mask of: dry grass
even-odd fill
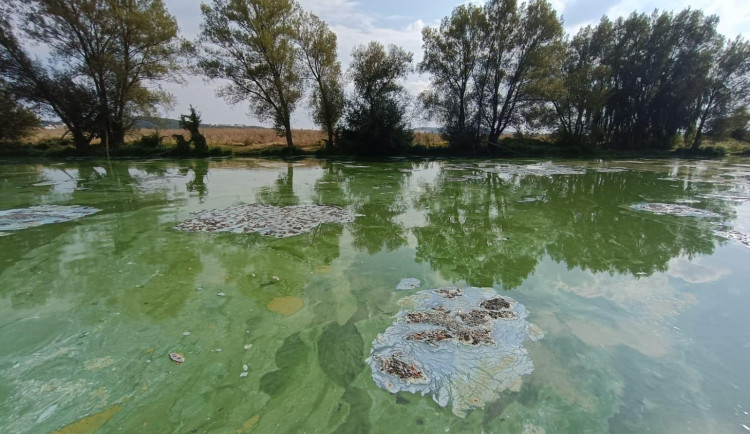
[[[414,145],[419,145],[423,146],[427,148],[440,147],[446,147],[447,143],[439,133],[427,132],[414,132]]]
[[[262,147],[277,144],[286,144],[285,138],[277,135],[273,129],[247,128],[236,128],[226,127],[224,128],[206,128],[200,129],[210,145],[220,145],[235,148],[247,148]],[[306,130],[293,130],[293,140],[296,146],[303,147],[308,147],[319,144],[324,138],[324,133],[317,130]],[[31,142],[37,142],[43,140],[62,137],[65,131],[62,127],[53,130],[39,129],[30,137]],[[179,129],[163,129],[157,131],[164,139],[164,144],[174,144],[175,142],[172,136],[177,134],[187,136],[187,131]],[[125,140],[129,142],[139,139],[142,135],[151,135],[157,130],[149,129],[139,129],[130,131]]]
[[[273,129],[247,128],[217,127],[201,129],[209,145],[230,148],[238,154],[276,145],[285,146],[286,142],[284,137],[279,137]],[[315,150],[322,146],[325,135],[321,130],[298,129],[293,131],[293,139],[295,146],[307,150]],[[414,132],[414,144],[429,148],[444,147],[448,145],[440,134],[428,132]],[[61,138],[65,132],[64,128],[51,129],[38,129],[30,138],[30,142],[34,143],[44,140]],[[187,131],[179,129],[163,129],[157,131],[163,138],[163,143],[167,145],[173,145],[175,141],[172,136],[176,134],[187,136]],[[137,140],[142,136],[153,134],[157,130],[149,129],[139,129],[130,131],[126,138],[127,143]]]

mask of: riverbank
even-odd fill
[[[402,152],[399,156],[412,157],[469,158],[593,158],[601,159],[622,158],[672,158],[677,157],[696,158],[716,158],[728,156],[750,156],[750,143],[733,140],[719,142],[707,141],[705,145],[695,150],[688,147],[679,147],[671,149],[633,150],[611,149],[586,145],[572,145],[562,146],[543,137],[503,137],[497,145],[488,145],[475,152],[462,152],[449,148],[436,133],[417,133],[415,144]],[[303,156],[328,157],[354,156],[346,151],[326,149],[322,141],[301,140],[301,145],[290,148],[281,143],[249,143],[243,142],[211,143],[208,153],[183,152],[168,140],[154,146],[143,139],[137,139],[109,151],[109,158],[192,158],[215,157],[258,157],[285,158]],[[0,145],[0,157],[62,158],[106,158],[106,151],[101,144],[93,144],[83,153],[75,149],[68,140],[47,138],[34,142],[16,145]]]

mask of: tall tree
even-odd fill
[[[486,18],[481,7],[470,5],[461,5],[454,9],[451,16],[444,18],[438,28],[425,27],[422,31],[424,56],[418,67],[420,72],[431,73],[432,88],[419,96],[430,113],[443,123],[446,136],[450,145],[464,148],[476,146],[478,140],[479,126],[473,123],[471,117],[472,109],[471,104],[472,80],[476,73],[482,53],[482,32],[487,27]]]
[[[523,123],[520,115],[522,111],[532,105],[540,102],[539,87],[539,80],[550,75],[553,64],[554,52],[562,49],[561,40],[563,33],[561,21],[554,9],[546,0],[533,0],[523,6],[518,14],[518,24],[510,39],[511,49],[510,56],[498,63],[491,48],[489,53],[490,73],[493,77],[493,84],[489,100],[490,106],[486,117],[489,129],[489,143],[497,143],[499,136],[510,126],[519,126]],[[491,33],[493,39],[500,39],[504,44],[504,39]],[[498,79],[502,79],[500,88],[496,84]],[[500,95],[501,90],[504,94]]]
[[[399,152],[411,144],[413,136],[407,125],[405,117],[406,107],[406,93],[399,81],[412,71],[413,54],[391,44],[387,50],[382,44],[373,41],[366,46],[356,47],[353,52],[349,73],[354,86],[354,98],[350,101],[346,117],[346,126],[344,132],[345,139],[354,150],[366,153],[390,153]]]
[[[561,58],[556,84],[548,95],[554,112],[559,138],[562,142],[579,143],[588,139],[595,141],[601,136],[598,126],[611,89],[609,82],[609,68],[601,62],[607,42],[603,37],[607,24],[596,28],[589,26],[582,28],[566,46],[565,56]]]
[[[299,17],[296,36],[304,63],[314,84],[311,99],[312,114],[314,121],[324,129],[328,137],[327,146],[332,147],[334,143],[335,129],[343,113],[344,97],[342,81],[341,65],[337,58],[337,35],[329,29],[325,22],[321,21],[314,13],[302,13]]]
[[[162,0],[31,0],[23,4],[24,30],[28,37],[49,47],[57,63],[66,67],[68,75],[94,89],[99,103],[99,113],[102,130],[98,135],[115,147],[124,142],[125,131],[132,127],[134,115],[150,113],[156,104],[170,101],[168,95],[158,89],[158,81],[169,78],[179,71],[177,62],[183,48],[178,37],[178,27],[175,18],[167,12]]]
[[[208,78],[229,80],[228,84],[222,87],[219,93],[233,104],[248,100],[256,116],[261,120],[272,120],[277,131],[285,136],[288,147],[293,147],[291,124],[291,114],[302,94],[303,86],[301,68],[296,41],[296,18],[300,8],[294,0],[212,0],[211,4],[202,4],[203,23],[201,27],[199,67]]]

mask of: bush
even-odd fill
[[[133,142],[133,146],[137,146],[142,147],[148,149],[153,149],[162,147],[162,141],[163,139],[158,130],[152,133],[147,135],[141,135],[140,139]]]

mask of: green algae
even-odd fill
[[[718,240],[712,221],[657,216],[628,209],[637,202],[672,203],[700,198],[702,207],[720,215],[723,231],[740,231],[749,224],[747,204],[720,198],[744,188],[743,177],[725,177],[731,162],[617,162],[628,171],[600,172],[590,163],[564,162],[577,169],[563,175],[515,175],[511,181],[489,169],[493,161],[469,161],[456,170],[439,161],[368,162],[367,166],[312,160],[296,163],[238,160],[201,162],[140,161],[124,162],[4,163],[0,169],[0,209],[24,208],[37,203],[74,204],[103,210],[73,223],[32,227],[0,239],[0,413],[0,425],[8,433],[51,432],[121,405],[100,430],[159,432],[446,432],[642,432],[647,428],[681,431],[693,427],[729,432],[749,423],[738,406],[750,407],[743,399],[750,379],[741,366],[750,356],[743,344],[749,331],[740,308],[750,302],[743,289],[748,279],[748,248]],[[364,364],[369,344],[390,325],[406,294],[393,287],[404,276],[418,277],[424,287],[487,285],[525,305],[547,337],[527,347],[535,368],[517,390],[507,390],[462,420],[427,397],[389,393],[378,388]],[[181,233],[170,229],[198,210],[227,208],[238,203],[267,203],[279,206],[309,203],[329,203],[363,216],[348,225],[324,225],[298,237],[275,239],[254,235]],[[269,302],[286,296],[303,306],[288,316],[269,310]],[[167,358],[170,351],[184,354],[187,362],[178,368]],[[718,312],[727,312],[721,321],[708,321]]]

